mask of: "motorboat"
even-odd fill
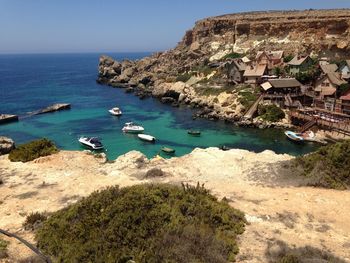
[[[96,150],[100,150],[104,148],[104,147],[100,141],[97,137],[80,137],[79,140],[80,143],[85,146],[91,149]]]
[[[304,141],[304,137],[303,139],[302,134],[293,132],[294,131],[286,131],[285,134],[287,137],[288,138],[293,141],[298,142],[302,142]]]
[[[128,133],[141,133],[145,130],[144,129],[143,127],[136,124],[132,122],[127,122],[129,123],[125,123],[125,125],[122,129],[123,132]]]
[[[118,116],[122,115],[122,111],[119,109],[121,108],[115,107],[113,108],[109,110],[108,110],[111,115]]]
[[[162,147],[161,150],[166,153],[169,154],[174,154],[175,153],[175,149],[170,148],[166,147]]]
[[[188,130],[188,134],[191,135],[196,136],[200,136],[201,134],[201,132],[197,130]]]
[[[150,135],[144,134],[138,134],[138,138],[145,141],[151,142],[155,142],[156,138]]]

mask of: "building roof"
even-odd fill
[[[265,71],[266,71],[267,65],[258,65],[254,66],[247,66],[245,70],[244,75],[246,77],[260,77],[264,75]]]
[[[343,84],[346,84],[347,82],[345,80],[341,79],[341,77],[339,73],[333,72],[328,72],[326,75],[331,83],[337,86],[339,86]]]
[[[256,56],[256,60],[258,60],[260,56],[264,54],[270,58],[268,59],[282,59],[284,52],[285,51],[258,51]]]
[[[294,88],[301,87],[302,85],[299,81],[294,78],[286,78],[284,79],[271,79],[267,81],[271,84],[271,86],[274,88]]]
[[[241,60],[243,59],[234,59],[233,62],[235,66],[240,70],[238,71],[245,71],[246,67],[247,67],[246,64]]]
[[[338,66],[335,64],[324,64],[320,65],[321,69],[324,72],[322,73],[335,72],[338,70]]]
[[[350,101],[350,89],[349,91],[344,94],[344,95],[340,97],[340,100],[345,100]]]
[[[308,58],[311,58],[308,56],[300,56],[298,55],[294,57],[291,61],[286,64],[294,66],[299,66],[303,64]]]
[[[334,95],[335,91],[336,93],[336,88],[330,87],[322,87],[321,90],[321,95],[325,96],[329,96]]]
[[[261,84],[261,86],[265,91],[273,87],[272,86],[269,82],[263,82],[265,83]]]
[[[242,60],[244,63],[248,63],[252,61],[246,56],[245,55],[242,59]]]

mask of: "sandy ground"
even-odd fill
[[[55,211],[74,202],[96,190],[115,184],[122,186],[151,182],[164,182],[175,183],[186,182],[195,184],[198,182],[203,183],[219,198],[227,197],[233,206],[245,212],[249,223],[244,234],[240,238],[240,252],[237,262],[266,262],[265,253],[269,242],[283,241],[292,247],[303,247],[308,245],[330,252],[350,263],[350,191],[341,191],[292,186],[286,180],[280,180],[276,168],[279,162],[291,159],[289,155],[278,155],[270,151],[257,154],[243,150],[232,150],[224,152],[216,148],[196,149],[190,154],[182,157],[165,160],[161,159],[148,160],[138,152],[132,152],[120,157],[114,163],[104,163],[103,160],[83,152],[71,152],[63,151],[52,156],[42,158],[26,164],[9,162],[6,156],[0,156],[0,174],[4,181],[0,188],[0,228],[11,231],[33,242],[33,234],[23,229],[22,224],[29,213],[37,211]],[[32,255],[30,251],[14,240],[11,240],[10,251],[10,262],[15,262]],[[155,167],[159,168],[166,173],[163,177],[143,179],[147,171]]]

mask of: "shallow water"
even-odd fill
[[[27,113],[40,109],[55,103],[71,103],[73,109],[65,111],[23,118],[18,122],[0,126],[0,134],[13,138],[18,144],[42,137],[46,137],[54,141],[61,149],[78,150],[83,150],[76,139],[82,135],[100,137],[105,146],[108,157],[112,159],[131,150],[138,150],[151,157],[157,154],[162,146],[166,146],[176,149],[176,156],[180,156],[190,152],[196,147],[206,147],[223,145],[260,152],[267,149],[280,153],[287,153],[295,155],[307,153],[316,149],[318,145],[312,144],[299,145],[287,140],[282,131],[270,129],[264,130],[237,127],[221,122],[214,122],[206,120],[192,120],[192,110],[188,108],[173,108],[152,98],[141,100],[130,94],[126,94],[123,89],[118,89],[100,85],[96,83],[99,54],[47,54],[43,55],[0,55],[0,113],[18,114],[23,117]],[[145,133],[157,137],[157,142],[153,144],[139,140],[136,135],[125,134],[121,132],[124,122],[134,121],[145,127]],[[108,54],[117,59],[127,58],[134,59],[144,57],[147,53]],[[115,117],[110,115],[107,110],[115,106],[120,106],[124,114],[120,117]],[[191,128],[198,129],[202,132],[200,137],[189,136],[186,130]]]

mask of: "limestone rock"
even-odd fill
[[[13,149],[15,148],[15,144],[13,140],[10,138],[2,136],[0,136],[0,155],[7,154]]]

